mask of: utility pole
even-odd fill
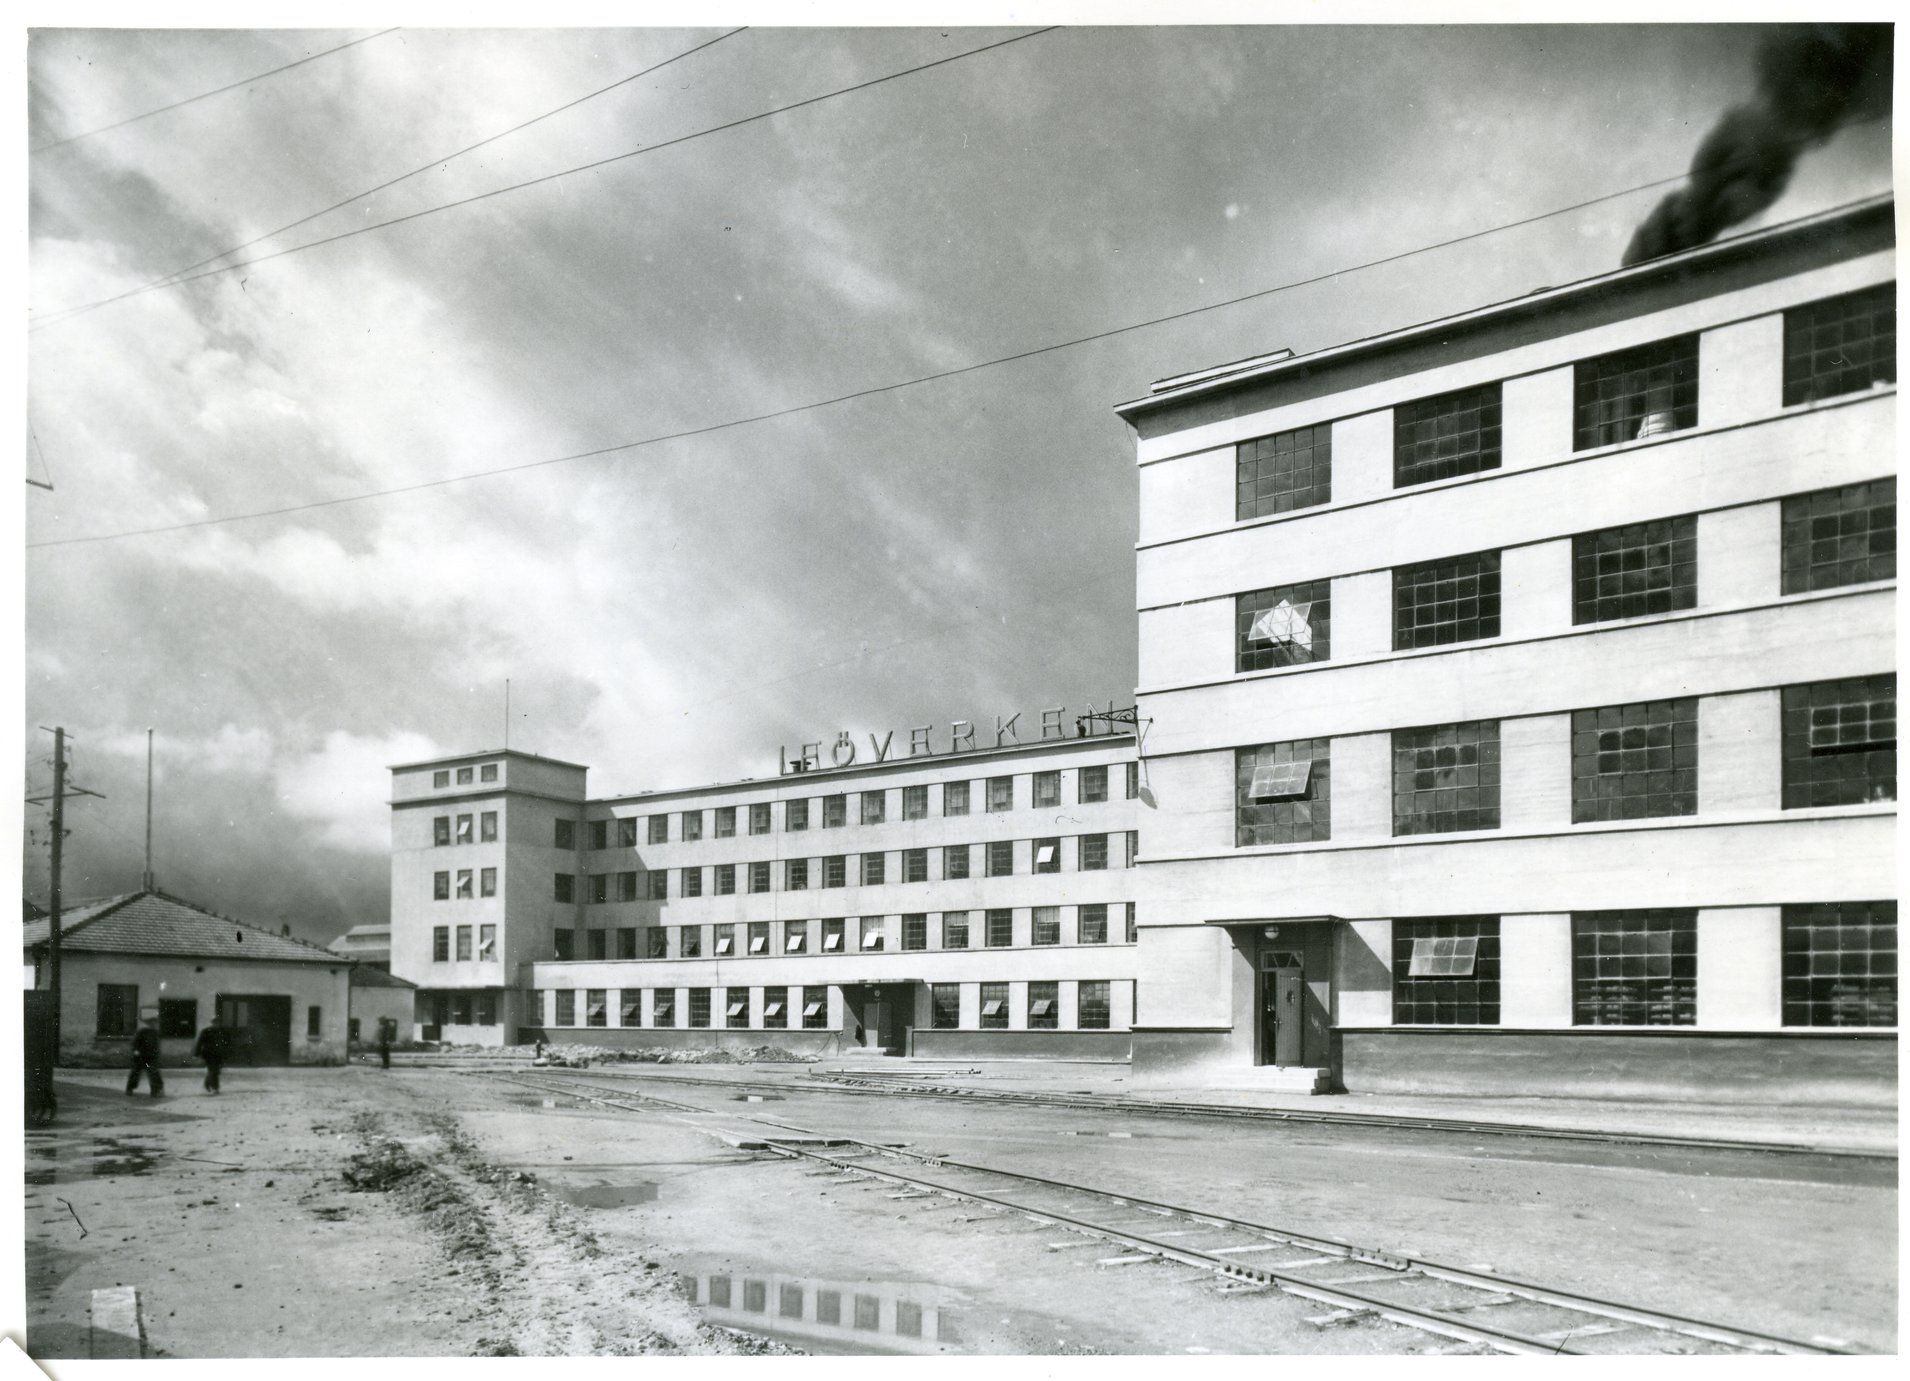
[[[155,883],[152,862],[153,745],[153,729],[148,727],[148,751],[146,795],[145,862],[142,878],[142,890],[149,892],[154,890]]]
[[[30,804],[51,803],[49,915],[46,985],[53,995],[53,1049],[59,1050],[61,992],[61,953],[62,876],[65,798],[69,793],[104,799],[101,794],[82,787],[71,786],[66,779],[66,738],[63,726],[50,729],[55,738],[53,790],[50,797],[29,798]]]

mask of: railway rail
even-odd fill
[[[905,1197],[939,1196],[1056,1226],[1084,1240],[1052,1245],[1058,1250],[1104,1242],[1121,1251],[1100,1264],[1171,1262],[1212,1272],[1227,1290],[1273,1290],[1333,1306],[1325,1321],[1353,1323],[1369,1317],[1508,1353],[1533,1355],[1673,1353],[1833,1355],[1863,1351],[1845,1341],[1823,1338],[1803,1340],[1701,1320],[1507,1277],[1081,1184],[967,1162],[946,1156],[831,1134],[755,1113],[703,1106],[649,1092],[598,1084],[572,1075],[535,1078],[493,1072],[490,1077],[611,1108],[640,1112],[661,1108],[698,1116],[739,1119],[769,1130],[752,1147],[824,1167],[839,1176],[901,1186]]]

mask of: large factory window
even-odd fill
[[[1576,364],[1574,396],[1574,450],[1584,450],[1694,427],[1699,422],[1699,337],[1696,333],[1612,353]]]
[[[1008,908],[987,909],[986,916],[985,943],[987,947],[1006,947],[1012,945],[1012,909]]]
[[[959,1028],[960,1004],[960,985],[952,983],[936,983],[931,986],[931,1029],[942,1030]]]
[[[1031,909],[1031,944],[1038,946],[1050,946],[1059,945],[1061,940],[1059,907],[1054,906],[1042,906]]]
[[[1111,1011],[1110,982],[1106,980],[1085,980],[1078,983],[1077,991],[1078,1004],[1077,1015],[1077,1028],[1084,1030],[1105,1030],[1111,1027]]]
[[[1573,914],[1573,988],[1575,1025],[1694,1025],[1696,1020],[1696,914],[1695,910],[1654,909]]]
[[[790,859],[785,861],[785,890],[792,891],[808,890],[808,859]]]
[[[903,850],[902,858],[903,866],[903,882],[908,883],[924,883],[928,881],[928,851],[925,847]]]
[[[992,812],[1007,811],[1013,809],[1013,776],[1004,776],[987,779],[987,811]]]
[[[1695,608],[1697,584],[1697,519],[1690,515],[1641,522],[1580,535],[1573,539],[1573,619],[1580,625]]]
[[[1028,987],[1028,1008],[1027,1025],[1029,1029],[1053,1030],[1058,1028],[1059,1004],[1059,983],[1051,982],[1029,982]]]
[[[621,848],[635,848],[638,842],[638,817],[620,817],[616,821],[616,847]]]
[[[846,797],[842,793],[823,797],[823,819],[822,823],[824,828],[840,828],[846,824]]]
[[[882,853],[869,853],[861,855],[861,878],[863,885],[879,885],[885,882],[886,872],[886,856]]]
[[[783,987],[770,987],[764,989],[763,1027],[773,1029],[782,1029],[788,1026],[787,1006],[790,989]]]
[[[859,822],[864,825],[885,823],[886,792],[878,790],[860,792],[860,807]]]
[[[1058,873],[1060,869],[1060,841],[1057,837],[1033,840],[1033,871],[1038,874],[1045,873]]]
[[[1500,739],[1497,719],[1394,731],[1393,832],[1395,836],[1496,829],[1500,826]]]
[[[1788,407],[1896,382],[1895,313],[1896,283],[1892,282],[1814,302],[1785,312],[1783,405]]]
[[[732,806],[715,808],[713,837],[720,838],[734,837],[736,833],[736,808]]]
[[[556,1009],[555,1026],[576,1026],[576,994],[574,990],[560,989],[556,991]]]
[[[662,988],[652,990],[651,1007],[651,1024],[655,1027],[671,1028],[676,1026],[676,994],[674,989]]]
[[[860,934],[859,945],[862,952],[880,952],[886,949],[886,933],[883,916],[865,916],[860,919]]]
[[[949,845],[944,848],[944,879],[949,880],[958,880],[970,878],[970,845]]]
[[[1330,660],[1331,580],[1324,579],[1246,592],[1235,596],[1236,671],[1248,672]],[[1131,797],[1138,795],[1137,764],[1127,764]]]
[[[760,835],[770,833],[772,825],[772,802],[758,802],[749,806],[749,834]]]
[[[771,870],[769,861],[765,860],[749,863],[748,888],[749,893],[762,893],[771,891]]]
[[[703,815],[700,809],[681,812],[681,839],[685,842],[693,842],[703,839]]]
[[[906,951],[921,951],[927,949],[927,913],[905,913],[902,918],[902,949]]]
[[[1892,901],[1787,905],[1783,909],[1782,1021],[1788,1027],[1894,1027],[1898,1024],[1896,903]]]
[[[1782,594],[1793,594],[1895,577],[1895,479],[1884,479],[1787,498],[1782,505]]]
[[[832,888],[840,888],[846,886],[846,855],[836,855],[823,858],[823,878],[822,885],[825,889]]]
[[[608,1023],[607,990],[588,990],[586,1011],[588,1027],[605,1027]]]
[[[678,955],[682,958],[695,958],[702,956],[702,926],[683,926],[678,928]]]
[[[1236,450],[1236,520],[1245,520],[1329,502],[1331,498],[1331,423],[1323,423],[1237,443]]]
[[[750,1024],[749,1002],[748,989],[744,988],[726,988],[726,1027],[746,1030]]]
[[[1077,942],[1081,944],[1105,944],[1108,938],[1106,904],[1083,904],[1078,908],[1077,921]]]
[[[907,820],[918,820],[928,818],[928,788],[925,783],[902,788],[902,819]]]
[[[1013,869],[1014,841],[992,841],[986,846],[985,863],[985,875],[990,877],[1012,875]]]
[[[443,847],[451,846],[451,820],[449,816],[433,818],[433,830],[434,846]]]
[[[942,922],[942,937],[941,944],[943,949],[966,949],[969,945],[968,913],[964,911],[951,911],[943,913]]]
[[[800,988],[802,1004],[802,1028],[807,1029],[827,1029],[828,1023],[827,998],[827,988],[818,986]]]
[[[1006,1029],[1008,1025],[1008,1005],[1009,985],[1005,983],[985,983],[980,986],[980,1026],[984,1029]]]
[[[703,891],[703,870],[699,867],[681,868],[679,883],[679,896],[687,898],[700,897]]]
[[[1108,770],[1105,765],[1083,766],[1078,773],[1078,799],[1080,803],[1099,803],[1109,800],[1108,783]]]
[[[1313,842],[1331,839],[1331,784],[1330,739],[1320,738],[1261,745],[1236,750],[1236,847]]]
[[[1402,404],[1394,408],[1394,466],[1396,487],[1405,487],[1501,467],[1501,384],[1493,383]]]
[[[1576,711],[1573,716],[1573,819],[1575,823],[1695,814],[1697,809],[1697,698],[1684,698]]]
[[[714,865],[714,895],[732,895],[735,891],[735,865],[731,864]]]
[[[689,1025],[694,1028],[708,1028],[711,1024],[711,990],[707,988],[693,988],[688,990],[689,1018]]]
[[[1498,1025],[1500,995],[1499,918],[1494,915],[1394,921],[1393,928],[1393,1022],[1406,1025]]]
[[[970,784],[966,781],[944,783],[943,790],[944,816],[966,816],[970,809]]]
[[[1487,551],[1394,568],[1394,650],[1405,650],[1441,646],[1500,636],[1501,591],[1500,553]]]
[[[807,830],[809,825],[809,802],[806,798],[789,800],[785,804],[785,832],[797,832]]]
[[[1099,871],[1108,869],[1108,836],[1104,833],[1080,836],[1078,840],[1078,857],[1077,868],[1081,871]]]
[[[1788,809],[1895,800],[1895,675],[1889,674],[1785,687],[1782,691],[1783,807]]]
[[[1032,776],[1032,805],[1038,809],[1058,806],[1061,802],[1061,775],[1059,771],[1036,772]]]

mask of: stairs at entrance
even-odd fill
[[[1331,1069],[1300,1066],[1261,1066],[1214,1075],[1204,1086],[1216,1090],[1242,1090],[1307,1094],[1327,1094],[1331,1087]]]

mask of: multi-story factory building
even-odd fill
[[[799,772],[717,786],[590,799],[584,767],[508,750],[393,767],[392,972],[419,984],[417,1030],[424,1038],[495,1045],[541,1033],[555,1040],[612,1046],[776,1046],[809,1052],[863,1048],[929,1055],[1021,1054],[1126,1059],[1135,998],[1135,862],[1139,786],[1132,734],[1065,737],[1060,712],[1049,712],[1039,741],[931,751],[924,730],[911,735],[913,753],[832,767],[813,755]]]
[[[1895,776],[1894,203],[1885,197],[1310,355],[1277,354],[1168,381],[1119,410],[1139,439],[1139,692],[1152,809],[1142,833],[1136,1073],[1258,1064],[1320,1067],[1349,1089],[1572,1091],[1893,1090],[1896,1049]]]

